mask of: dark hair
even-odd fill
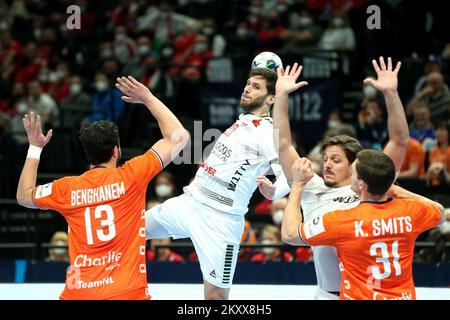
[[[90,164],[95,165],[107,162],[111,159],[114,147],[120,145],[119,138],[118,128],[116,124],[110,121],[101,121],[94,122],[84,126],[80,129],[79,138],[85,153],[87,159]]]
[[[275,71],[265,68],[256,68],[251,70],[248,77],[252,77],[257,76],[263,77],[266,81],[266,87],[269,95],[275,95],[275,86],[277,79],[277,74]]]
[[[358,179],[363,180],[368,186],[368,192],[374,195],[383,195],[388,191],[395,179],[396,172],[394,163],[390,157],[380,151],[367,149],[359,152],[357,155],[356,170]]]
[[[357,154],[363,149],[359,141],[351,136],[345,135],[338,135],[334,136],[330,136],[325,138],[321,149],[322,154],[328,146],[339,146],[344,150],[346,157],[350,164],[352,164],[356,158]]]

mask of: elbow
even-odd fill
[[[296,228],[289,227],[291,228],[285,227],[287,228],[282,228],[281,235],[282,240],[283,242],[288,244],[292,244],[297,242],[299,237]]]
[[[18,204],[21,206],[27,207],[27,204],[23,195],[22,192],[21,193],[19,189],[16,194],[16,199]]]
[[[190,141],[190,133],[184,128],[182,128],[181,131],[180,136],[180,140],[179,140],[182,147],[183,148],[187,147],[186,146]]]

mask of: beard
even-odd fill
[[[251,112],[255,110],[256,109],[260,108],[263,104],[266,97],[265,96],[263,97],[255,98],[255,99],[250,101],[248,104],[244,104],[241,99],[240,106],[244,112]]]

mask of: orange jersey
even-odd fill
[[[344,300],[357,299],[415,299],[416,297],[412,273],[412,265],[415,240],[420,233],[426,230],[437,226],[442,221],[443,216],[437,207],[431,203],[422,200],[404,199],[391,199],[383,202],[362,202],[355,208],[331,212],[299,225],[299,234],[304,241],[312,246],[335,246],[339,255],[342,276],[340,298]]]
[[[119,168],[96,167],[79,176],[62,178],[45,185],[35,187],[33,191],[33,200],[36,206],[42,209],[50,209],[60,212],[69,224],[69,249],[70,267],[66,276],[66,286],[60,297],[62,299],[150,299],[147,290],[145,223],[145,195],[149,181],[162,170],[163,164],[156,152],[149,150],[144,154],[132,159]]]
[[[425,152],[422,147],[422,146],[417,140],[410,138],[402,166],[401,172],[407,171],[411,164],[418,164],[418,169],[417,176],[423,175],[425,172]]]

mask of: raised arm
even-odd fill
[[[35,116],[33,112],[24,115],[23,122],[27,135],[29,143],[29,147],[27,156],[20,176],[16,196],[18,204],[30,208],[37,208],[33,202],[32,191],[36,184],[37,173],[41,152],[44,146],[48,143],[52,136],[52,129],[44,136],[41,129],[41,120],[40,115]]]
[[[275,146],[279,153],[280,162],[286,177],[289,182],[292,180],[291,168],[295,161],[300,158],[300,157],[293,146],[291,140],[291,134],[288,113],[288,94],[308,84],[307,82],[303,81],[296,83],[296,82],[302,71],[302,67],[295,63],[291,70],[289,65],[284,71],[283,68],[278,68],[277,71],[278,78],[276,84],[276,90],[275,101],[273,111],[273,121]]]
[[[155,143],[152,147],[160,156],[165,166],[167,166],[178,154],[186,145],[189,140],[189,133],[183,126],[173,113],[156,97],[151,93],[149,89],[131,76],[118,78],[117,79],[116,87],[125,95],[121,98],[126,102],[131,103],[144,103],[146,106],[157,121],[162,134],[163,138]]]
[[[287,204],[284,211],[281,229],[281,233],[283,242],[293,245],[303,244],[304,243],[301,239],[298,230],[299,225],[303,222],[303,216],[301,210],[301,199],[306,183],[314,176],[314,172],[311,161],[306,158],[298,158],[292,167],[292,176],[293,180],[292,187]]]
[[[398,80],[397,76],[400,69],[401,64],[399,61],[394,70],[392,66],[392,60],[389,56],[386,67],[383,57],[379,58],[380,66],[375,59],[372,63],[377,74],[377,79],[365,78],[364,83],[369,84],[382,92],[384,96],[386,104],[388,119],[388,125],[389,141],[383,152],[389,156],[394,162],[397,173],[401,169],[408,144],[409,138],[409,131],[404,108],[397,91]]]

